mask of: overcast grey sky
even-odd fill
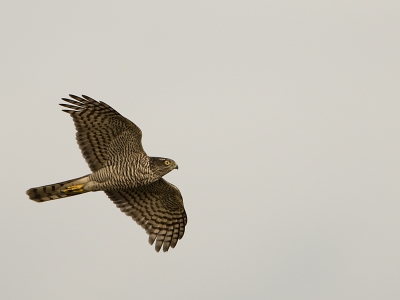
[[[1,36],[1,169],[2,195],[0,203],[0,299],[297,299],[399,299],[400,295],[400,154],[400,84],[400,5],[397,1],[130,1],[10,1],[3,1],[0,14]],[[122,212],[101,192],[39,204],[29,200],[25,193],[28,188],[69,179],[88,174],[89,170],[75,142],[75,130],[71,119],[57,104],[70,93],[88,95],[109,104],[142,129],[144,148],[149,155],[169,157],[178,162],[180,168],[164,177],[182,190],[189,223],[184,238],[169,253],[157,253],[148,245],[146,233]]]

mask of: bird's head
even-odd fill
[[[178,164],[177,166],[176,162],[171,159],[167,158],[155,157],[150,157],[150,166],[153,172],[161,177],[173,170],[178,168]]]

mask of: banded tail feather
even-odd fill
[[[42,202],[73,196],[87,192],[83,188],[84,184],[89,181],[89,175],[87,175],[82,177],[66,181],[34,188],[29,189],[26,193],[31,200],[38,202]]]

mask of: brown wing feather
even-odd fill
[[[104,102],[99,102],[87,96],[78,97],[74,95],[69,95],[73,99],[61,98],[69,104],[59,104],[62,106],[68,108],[68,110],[63,110],[72,116],[77,132],[76,136],[79,147],[90,168],[93,172],[101,168],[105,164],[107,160],[112,160],[114,156],[118,156],[119,153],[128,147],[129,152],[144,152],[141,142],[142,132],[135,124],[124,117]]]
[[[149,236],[149,243],[153,244],[156,240],[155,249],[158,253],[162,246],[165,253],[170,247],[174,248],[179,240],[183,237],[187,222],[187,218],[183,203],[183,200],[180,191],[174,186],[163,179],[159,180],[151,184],[130,190],[112,191],[104,191],[108,196],[126,215],[130,216],[140,225],[144,228]]]

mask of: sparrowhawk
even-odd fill
[[[88,175],[74,179],[54,184],[28,189],[27,194],[32,201],[41,202],[73,196],[92,191],[104,191],[111,200],[127,215],[131,217],[144,228],[149,236],[149,244],[155,243],[155,249],[157,253],[162,247],[165,253],[170,247],[174,248],[179,240],[183,237],[187,220],[182,197],[179,189],[162,178],[166,174],[174,169],[178,169],[178,165],[171,159],[158,157],[148,157],[141,144],[142,132],[135,124],[121,115],[115,110],[104,102],[99,102],[85,95],[81,97],[70,95],[72,99],[62,98],[67,103],[59,104],[69,109],[63,110],[72,116],[77,132],[76,138],[82,153],[92,172]]]

